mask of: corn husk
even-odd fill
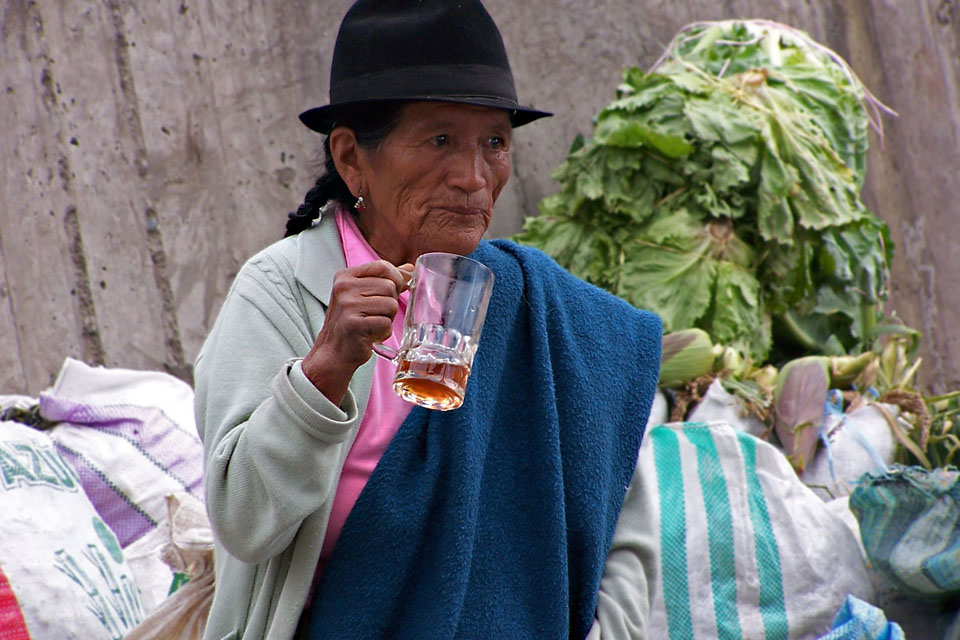
[[[850,355],[830,356],[830,375],[832,388],[845,388],[851,385],[866,368],[869,364],[877,359],[877,355],[870,351],[868,351],[856,356]]]
[[[712,371],[715,359],[715,355],[711,337],[704,331],[697,328],[690,328],[667,333],[662,337],[662,352],[659,384],[663,387],[678,387]]]

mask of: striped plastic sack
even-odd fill
[[[914,466],[893,465],[886,473],[863,475],[850,498],[850,507],[859,522],[863,543],[872,566],[899,592],[911,598],[933,601],[954,599],[960,596],[960,471],[953,468],[936,468],[929,470]]]
[[[646,482],[655,482],[658,499],[646,505],[648,522],[659,529],[661,556],[660,577],[651,590],[650,637],[677,639],[758,639],[817,638],[829,631],[835,615],[850,593],[869,601],[874,595],[856,536],[810,489],[803,485],[782,453],[769,444],[724,422],[698,423],[663,424],[648,431],[637,462]]]

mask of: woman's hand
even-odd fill
[[[398,297],[406,288],[413,268],[410,264],[397,267],[383,259],[336,272],[329,305],[324,323],[310,351],[305,357],[302,364],[305,375],[329,399],[339,406],[346,394],[349,382],[357,368],[371,357],[373,343],[385,340],[392,334],[393,320],[399,308]]]

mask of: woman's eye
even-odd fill
[[[444,134],[440,134],[433,137],[431,142],[436,146],[444,146],[448,141],[448,136]]]

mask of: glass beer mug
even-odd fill
[[[450,410],[461,406],[491,295],[494,277],[493,272],[480,262],[460,255],[439,252],[423,254],[417,259],[410,283],[410,295],[398,351],[381,343],[374,343],[374,353],[395,363],[397,368],[393,384],[394,390],[405,400],[431,409]]]

